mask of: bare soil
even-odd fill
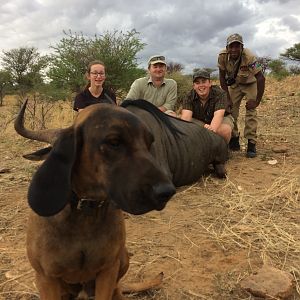
[[[126,215],[127,235],[127,247],[132,256],[129,270],[124,281],[137,281],[154,276],[160,272],[164,271],[164,281],[161,288],[137,295],[128,295],[129,299],[181,300],[200,299],[232,300],[237,299],[257,299],[241,289],[239,283],[242,279],[258,270],[264,264],[268,264],[291,273],[295,281],[295,290],[291,299],[300,300],[300,202],[299,198],[300,158],[300,76],[288,78],[280,82],[268,79],[264,98],[258,110],[259,117],[258,157],[251,159],[245,157],[245,141],[242,137],[242,151],[232,153],[227,165],[228,177],[224,180],[218,179],[208,172],[194,184],[178,188],[177,193],[162,212],[152,212],[142,216]],[[25,246],[26,221],[28,212],[26,197],[27,189],[32,175],[39,163],[24,160],[21,155],[38,149],[41,144],[25,140],[14,132],[12,122],[17,110],[15,97],[7,97],[0,109],[0,247],[0,299],[39,299],[34,283],[34,274],[27,260]],[[65,126],[71,124],[73,116],[70,104],[56,104],[49,121],[52,126]],[[241,110],[240,125],[242,130],[244,109]]]

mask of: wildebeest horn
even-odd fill
[[[59,134],[63,129],[51,129],[39,130],[35,131],[27,129],[24,126],[24,115],[28,100],[29,99],[26,99],[21,108],[16,118],[14,125],[14,127],[17,133],[26,138],[43,142],[46,142],[52,145],[57,138]]]

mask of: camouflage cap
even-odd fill
[[[203,70],[197,70],[193,75],[193,83],[197,78],[201,78],[210,79],[210,73],[208,71],[201,69]]]
[[[233,43],[236,42],[238,42],[243,45],[243,39],[241,35],[237,33],[233,34],[229,36],[228,35],[227,42],[227,46],[228,46]]]
[[[166,66],[166,61],[165,56],[161,55],[153,55],[155,56],[151,56],[148,61],[148,66],[159,63],[165,64]]]

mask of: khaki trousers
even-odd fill
[[[232,136],[235,137],[239,136],[239,131],[237,123],[238,121],[240,107],[242,99],[245,97],[246,101],[251,100],[256,101],[257,89],[257,83],[255,82],[250,84],[235,84],[232,86],[228,87],[229,93],[233,104],[232,109],[232,114],[234,121],[234,127],[232,132]],[[257,128],[258,122],[257,113],[256,109],[252,109],[248,110],[246,109],[245,121],[244,132],[244,137],[249,140],[252,140],[252,142],[256,143],[257,137]]]

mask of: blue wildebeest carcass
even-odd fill
[[[150,103],[144,100],[126,100],[121,105],[132,112],[144,122],[154,137],[154,142],[151,148],[151,152],[161,167],[171,179],[175,186],[180,186],[193,183],[199,179],[207,169],[210,164],[213,164],[217,176],[221,178],[225,177],[226,173],[224,164],[228,158],[228,152],[227,145],[223,138],[211,131],[206,129],[197,123],[184,121],[174,117],[166,115]]]

